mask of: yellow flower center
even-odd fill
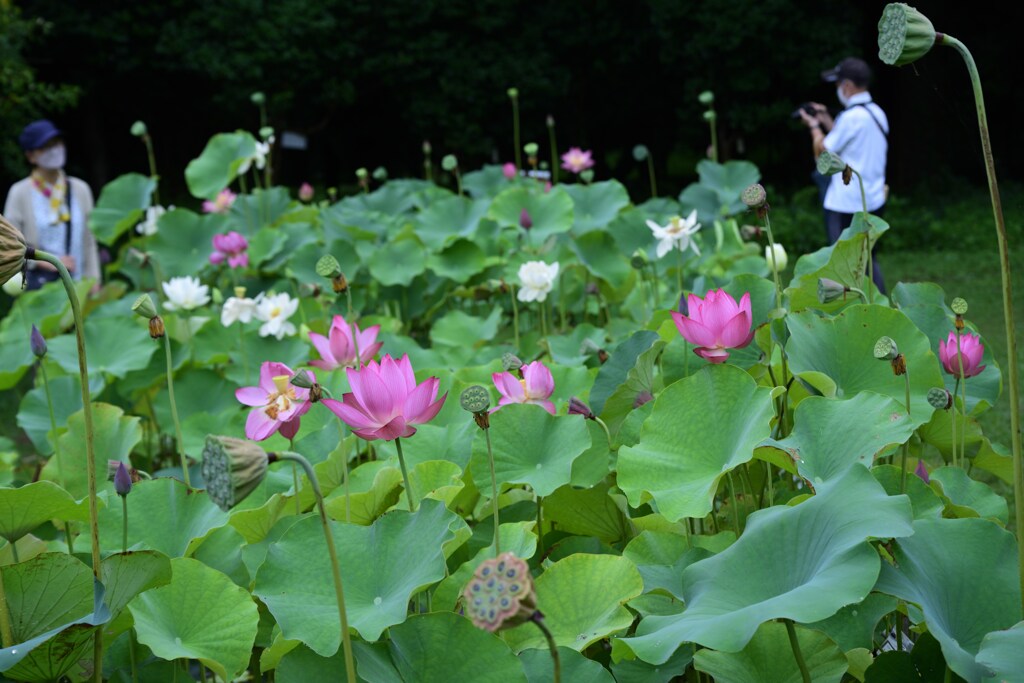
[[[289,410],[293,401],[297,400],[294,388],[290,384],[290,377],[286,375],[272,377],[273,381],[277,390],[276,392],[268,394],[267,400],[268,402],[264,410],[267,415],[272,419],[277,419],[278,415]]]

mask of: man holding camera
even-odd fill
[[[814,103],[797,111],[810,130],[814,158],[824,150],[837,154],[862,176],[868,212],[880,216],[883,212],[887,192],[885,177],[889,124],[885,113],[872,99],[868,89],[872,74],[869,66],[861,59],[849,57],[840,62],[837,66],[822,73],[823,81],[836,83],[836,96],[845,109],[833,120],[824,104]],[[824,198],[826,229],[830,243],[836,242],[844,229],[849,226],[855,213],[863,210],[859,183],[844,184],[841,173],[831,176]],[[885,291],[877,258],[874,262],[873,280],[880,291]]]

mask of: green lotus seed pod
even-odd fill
[[[524,144],[523,149],[524,153],[530,156],[536,156],[538,152],[539,147],[537,143],[532,142]]]
[[[152,300],[148,293],[142,293],[132,305],[132,310],[138,315],[148,320],[158,316],[158,313]]]
[[[366,179],[369,175],[368,170],[364,167],[359,167],[355,172],[356,177],[361,181]]]
[[[463,409],[472,413],[478,413],[485,412],[490,406],[490,397],[488,392],[482,385],[473,385],[464,390],[460,396],[460,404]]]
[[[441,165],[444,171],[450,172],[454,171],[458,166],[458,162],[456,156],[451,154],[443,156]]]
[[[131,134],[137,137],[141,137],[146,135],[148,131],[146,124],[143,121],[139,120],[133,123],[130,129]]]
[[[883,336],[875,343],[873,351],[874,357],[879,360],[894,360],[899,354],[898,348],[896,342],[891,338],[887,336]]]
[[[820,303],[824,304],[833,302],[845,297],[849,289],[843,284],[828,278],[819,278],[818,282],[817,291],[818,299]]]
[[[274,128],[271,126],[263,126],[258,130],[261,140],[266,141],[273,137],[274,133]]]
[[[555,126],[555,120],[553,116],[549,114],[546,119],[546,126],[549,128],[554,128]]]
[[[700,93],[698,97],[699,102],[706,106],[711,106],[714,102],[714,95],[712,91],[707,90]]]
[[[251,102],[256,105],[261,105],[265,103],[265,96],[263,92],[258,91],[251,94],[250,97]]]
[[[388,171],[383,167],[381,166],[376,168],[373,172],[372,177],[376,180],[380,182],[387,180],[388,176]]]
[[[514,87],[507,88],[507,93],[508,97],[514,100],[518,97],[518,89]]]
[[[502,367],[507,372],[514,372],[518,370],[523,366],[523,362],[515,355],[510,352],[505,352],[502,357]]]
[[[632,153],[634,158],[637,162],[641,162],[646,160],[650,155],[649,150],[646,146],[642,144],[637,144],[633,149]]]
[[[906,65],[918,60],[930,51],[936,40],[936,32],[930,20],[915,8],[903,3],[890,3],[884,9],[878,24],[879,59],[884,63],[896,66]]]
[[[422,150],[424,155],[430,155],[432,150],[431,144],[428,140],[424,140],[422,146]]]
[[[316,273],[322,277],[329,279],[336,277],[342,274],[340,265],[336,258],[331,255],[323,255],[317,262],[315,266]]]
[[[714,122],[717,117],[715,110],[708,110],[703,113],[703,119],[707,122]]]
[[[945,388],[930,388],[927,394],[927,399],[930,405],[939,410],[947,410],[953,405],[953,398],[951,393]]]
[[[202,473],[205,481],[207,495],[222,509],[226,511],[244,499],[260,484],[266,473],[269,460],[267,453],[259,446],[253,442],[231,437],[209,435],[206,439],[206,443],[203,450]]]
[[[962,298],[958,297],[954,298],[951,304],[951,308],[955,314],[960,315],[965,315],[968,311],[968,303]]]
[[[741,194],[741,199],[744,204],[751,208],[757,208],[763,206],[766,201],[766,191],[762,185],[756,183],[747,187]]]
[[[847,168],[846,162],[836,154],[826,150],[821,152],[817,160],[817,171],[823,175],[830,176],[842,172]]]

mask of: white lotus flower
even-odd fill
[[[266,295],[256,304],[255,317],[264,323],[258,331],[261,337],[274,336],[279,340],[286,336],[294,335],[297,331],[295,325],[287,321],[297,310],[299,305],[298,299],[293,299],[286,293]]]
[[[255,151],[253,155],[242,162],[238,169],[238,175],[244,175],[254,164],[259,171],[265,168],[267,157],[269,154],[271,145],[273,142],[273,135],[266,142],[255,142]]]
[[[774,254],[778,272],[785,270],[788,262],[787,254],[782,244],[774,243]],[[770,272],[773,270],[772,245],[766,245],[765,250],[765,258]]]
[[[559,264],[556,262],[550,265],[542,261],[530,261],[521,265],[518,274],[521,283],[521,287],[517,295],[518,299],[523,302],[538,301],[544,301],[551,290],[559,271]]]
[[[256,317],[258,305],[263,300],[263,292],[254,298],[250,298],[244,297],[244,288],[237,288],[242,290],[243,296],[234,296],[227,299],[224,303],[221,314],[221,322],[224,327],[228,327],[237,322],[248,323]]]
[[[208,286],[202,285],[198,279],[190,276],[172,278],[168,281],[161,284],[167,300],[163,304],[164,308],[171,311],[189,311],[209,303],[210,299]]]
[[[166,211],[175,209],[173,205],[166,209],[162,206],[158,205],[147,207],[144,220],[137,225],[136,229],[137,233],[144,236],[150,236],[158,232],[158,220]]]
[[[678,216],[672,217],[667,225],[663,226],[651,220],[646,221],[647,226],[652,230],[654,236],[659,242],[655,253],[659,259],[677,246],[682,252],[691,247],[696,254],[701,255],[696,243],[690,238],[699,231],[701,224],[696,221],[697,213],[694,209],[685,220]]]

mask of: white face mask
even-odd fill
[[[841,86],[838,86],[836,92],[837,98],[843,107],[847,107],[849,103],[849,98],[845,95]]]
[[[58,170],[64,167],[66,160],[66,149],[62,143],[41,151],[36,158],[36,165],[45,170]]]

